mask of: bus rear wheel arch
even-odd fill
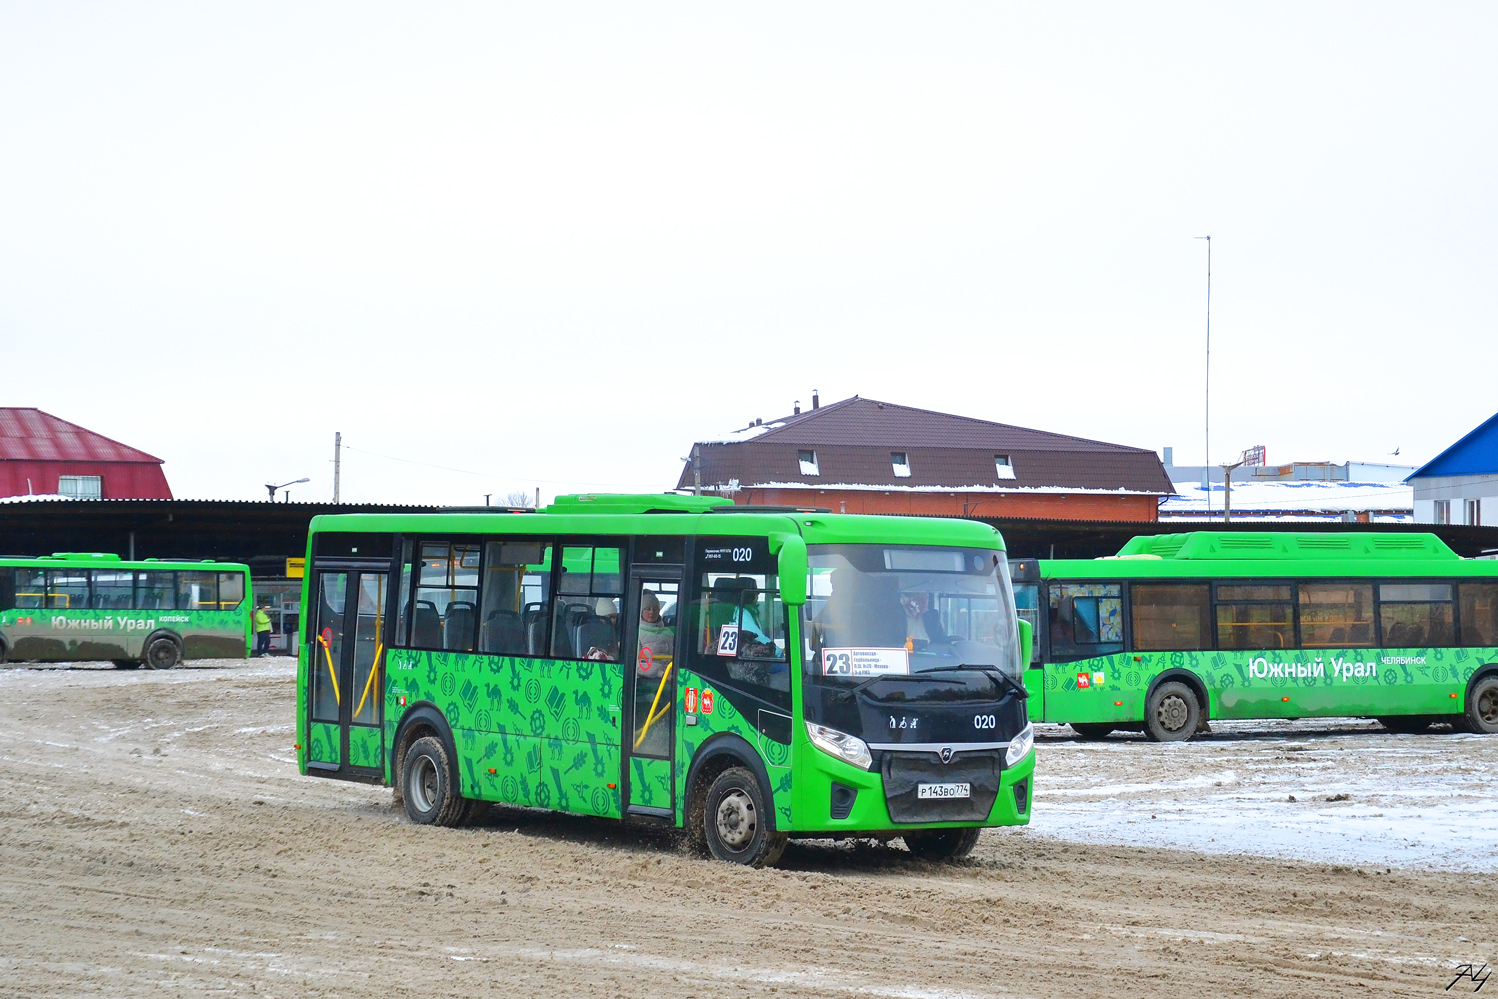
[[[1152,740],[1158,742],[1186,741],[1194,735],[1203,719],[1205,698],[1195,685],[1178,676],[1163,677],[1151,690],[1146,700],[1144,723],[1145,734]]]
[[[142,658],[143,663],[150,668],[160,670],[175,668],[183,660],[183,647],[180,639],[170,633],[157,633],[150,636],[144,644]]]
[[[1475,676],[1467,692],[1464,714],[1461,719],[1468,731],[1479,734],[1498,734],[1498,669],[1489,667]]]

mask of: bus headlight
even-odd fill
[[[1027,722],[1025,728],[1011,740],[1007,748],[1005,760],[1005,766],[1013,766],[1022,760],[1032,750],[1034,743],[1034,731],[1033,724]]]
[[[871,767],[872,759],[868,746],[863,740],[839,731],[808,721],[806,725],[808,737],[815,746],[832,756],[865,770]]]

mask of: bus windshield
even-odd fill
[[[989,549],[843,544],[809,546],[810,583],[805,614],[806,669],[811,678],[856,681],[887,674],[908,674],[961,665],[998,667],[1016,678],[1023,669],[1008,564],[1003,552]]]

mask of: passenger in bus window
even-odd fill
[[[636,659],[638,671],[643,676],[658,675],[672,660],[674,652],[674,630],[662,621],[659,597],[654,593],[647,590],[641,593],[640,621],[638,628]],[[651,654],[647,657],[640,654],[648,649]]]

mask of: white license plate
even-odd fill
[[[971,796],[970,783],[949,782],[947,783],[918,783],[918,799],[946,799],[967,798]]]

